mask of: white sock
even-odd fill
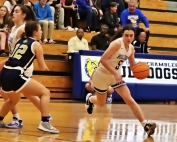
[[[148,123],[148,120],[143,120],[141,123],[143,127]]]
[[[13,117],[15,117],[19,119],[20,119],[20,117],[18,113],[14,114]]]

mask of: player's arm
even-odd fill
[[[40,43],[36,42],[35,44],[34,42],[33,48],[32,46],[34,53],[35,51],[35,53],[39,67],[41,70],[47,70],[48,71],[49,70],[45,62],[43,54],[43,49]]]
[[[133,67],[136,63],[134,55],[134,47],[132,47],[132,53],[129,57],[128,59],[130,64],[130,69],[132,70]]]
[[[17,41],[16,42],[21,38],[22,33],[24,33],[24,27],[21,27],[17,33],[16,37]],[[13,51],[11,48],[10,46],[10,48],[9,51],[10,49],[9,53],[9,57],[10,57]],[[11,52],[11,50],[12,50],[12,51]]]
[[[18,41],[20,39],[22,34],[24,31],[24,27],[21,27],[17,33],[16,37]]]
[[[121,45],[120,41],[118,40],[116,40],[112,42],[111,43],[106,51],[105,51],[100,60],[100,64],[101,62],[102,64],[109,72],[115,76],[117,73],[114,67],[113,69],[108,62],[109,58],[118,50],[119,50],[119,49]]]

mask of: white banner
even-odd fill
[[[148,59],[136,58],[137,63],[138,61],[147,62],[150,67],[150,72],[149,77],[143,80],[139,80],[134,77],[131,70],[130,69],[128,60],[125,62],[124,63],[122,67],[122,75],[124,79],[125,82],[130,83],[139,83],[158,84],[177,84],[177,61],[175,60],[166,60],[152,59]],[[82,77],[82,81],[88,81],[93,71],[98,65],[99,59],[100,61],[101,56],[82,56],[81,54],[81,67]]]

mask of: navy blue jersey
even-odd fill
[[[21,67],[25,70],[32,64],[35,58],[35,54],[33,50],[33,45],[36,41],[32,38],[25,38],[27,39],[22,39],[18,40],[16,44],[15,43],[15,47],[10,57],[6,63],[5,64],[6,66],[13,67]]]

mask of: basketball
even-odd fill
[[[133,66],[133,67],[132,71],[135,78],[140,79],[144,79],[148,77],[149,76],[150,68],[148,64],[143,62],[144,63],[140,62],[136,64]]]

